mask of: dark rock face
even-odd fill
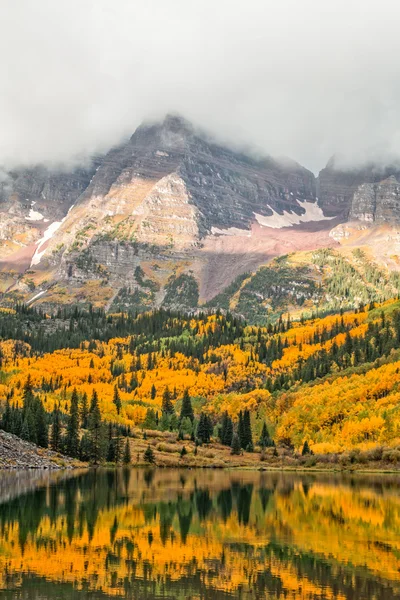
[[[280,213],[284,211],[303,212],[296,200],[303,200],[315,201],[316,191],[314,175],[294,162],[281,163],[269,158],[257,161],[215,145],[211,145],[196,137],[192,141],[179,172],[186,182],[194,203],[202,216],[203,231],[209,231],[213,226],[222,229],[232,227],[247,229],[254,220],[254,213],[266,216],[272,215],[271,208]]]
[[[87,187],[96,169],[95,162],[90,168],[86,169],[79,168],[69,172],[53,171],[41,166],[13,171],[7,174],[7,177],[0,188],[0,212],[8,212],[23,217],[28,215],[33,202],[36,210],[43,214],[45,218],[57,220],[63,217],[70,207],[74,203]]]
[[[359,220],[371,223],[389,223],[396,224],[400,223],[400,185],[394,175],[378,183],[369,183],[361,185],[355,191],[350,210],[350,220]]]
[[[351,210],[354,195],[358,187],[364,184],[372,184],[377,183],[393,175],[397,178],[400,178],[400,165],[390,165],[386,167],[381,167],[371,164],[359,169],[345,170],[335,166],[335,160],[333,156],[330,160],[325,168],[320,171],[317,182],[317,189],[318,203],[321,207],[327,216],[335,216],[339,215],[347,219]]]
[[[111,150],[104,158],[91,183],[83,195],[82,200],[91,196],[106,196],[112,187],[128,186],[134,178],[156,182],[175,172],[183,180],[190,196],[190,201],[197,209],[199,231],[202,236],[213,227],[224,228],[248,228],[254,220],[254,212],[267,216],[272,214],[269,206],[279,212],[292,210],[300,215],[303,211],[295,199],[314,201],[316,196],[315,178],[313,174],[293,161],[285,160],[281,162],[268,158],[257,160],[217,145],[197,133],[190,124],[180,118],[168,116],[162,124],[140,126],[127,143]]]

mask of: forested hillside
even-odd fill
[[[400,290],[400,279],[397,271],[390,271],[370,258],[360,247],[347,252],[330,249],[321,249],[310,252],[297,252],[279,257],[252,273],[242,274],[223,291],[207,303],[208,308],[230,310],[253,324],[263,324],[276,321],[283,312],[289,312],[299,318],[301,314],[310,316],[338,312],[342,309],[351,310],[360,305],[383,301],[397,296]]]
[[[389,452],[392,462],[400,458],[400,393],[398,389],[400,366],[400,301],[391,300],[379,305],[360,306],[356,311],[344,312],[310,320],[291,321],[289,317],[263,327],[249,325],[228,313],[186,315],[163,310],[137,316],[109,315],[93,309],[86,312],[64,310],[52,317],[22,306],[0,312],[0,394],[3,428],[25,439],[86,460],[121,459],[128,448],[122,447],[122,437],[141,429],[175,432],[179,439],[205,445],[215,438],[235,452],[283,448],[294,453],[337,453],[347,450]]]

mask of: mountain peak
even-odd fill
[[[194,128],[191,122],[186,119],[181,115],[177,114],[167,114],[162,122],[162,128],[176,133],[181,132],[193,133]]]
[[[167,146],[173,146],[183,142],[191,138],[194,132],[194,128],[192,124],[180,115],[168,114],[162,120],[145,122],[138,127],[131,137],[131,142],[139,141],[140,145],[144,142],[148,144],[152,140]]]

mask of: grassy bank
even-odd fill
[[[400,472],[400,452],[396,449],[379,447],[367,452],[352,451],[339,454],[310,455],[302,456],[284,447],[262,449],[257,447],[254,452],[243,452],[238,455],[233,455],[230,448],[214,441],[207,444],[197,445],[189,439],[179,440],[177,434],[172,432],[149,431],[143,432],[137,429],[130,440],[130,446],[133,466],[146,466],[153,464],[158,467],[171,468],[206,468],[276,470],[354,471],[363,472]],[[146,450],[150,447],[154,458],[154,464],[147,461],[145,457]]]

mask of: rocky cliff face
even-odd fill
[[[350,220],[359,220],[368,223],[375,223],[380,224],[384,223],[395,224],[400,224],[400,185],[395,176],[390,177],[378,183],[369,183],[360,185],[355,192],[352,201],[349,216]]]
[[[23,217],[28,216],[33,204],[35,211],[43,214],[43,218],[51,218],[58,219],[63,217],[69,208],[86,189],[95,170],[95,162],[89,169],[78,168],[72,171],[63,172],[50,170],[42,166],[17,170],[7,173],[0,186],[0,210]]]
[[[88,187],[81,197],[74,213],[78,217],[80,207],[90,208],[92,221],[107,218],[109,222],[123,228],[125,237],[134,236],[136,240],[148,243],[171,244],[185,248],[212,232],[212,228],[225,229],[233,228],[249,229],[254,220],[254,212],[266,216],[273,215],[272,211],[292,211],[301,215],[304,211],[298,201],[315,201],[315,179],[312,173],[292,161],[279,162],[269,158],[258,161],[216,145],[194,131],[190,124],[179,118],[168,116],[161,125],[143,126],[138,129],[129,141],[106,155]],[[81,218],[81,225],[85,226],[87,219]]]
[[[17,170],[10,172],[1,171],[0,192],[0,260],[19,251],[14,265],[18,268],[19,256],[22,267],[26,267],[27,260],[23,255],[23,249],[35,244],[49,224],[60,221],[89,184],[96,167],[95,161],[92,166],[86,169],[82,168],[67,172],[54,171],[42,166]]]
[[[384,167],[370,164],[362,168],[345,170],[336,164],[335,157],[332,157],[325,168],[320,171],[317,181],[317,189],[318,203],[321,207],[326,215],[339,215],[345,220],[349,217],[353,204],[357,205],[357,198],[353,201],[354,195],[359,193],[358,188],[364,184],[375,184],[393,175],[400,180],[400,166],[395,164]],[[363,189],[366,196],[369,192],[367,187]]]

